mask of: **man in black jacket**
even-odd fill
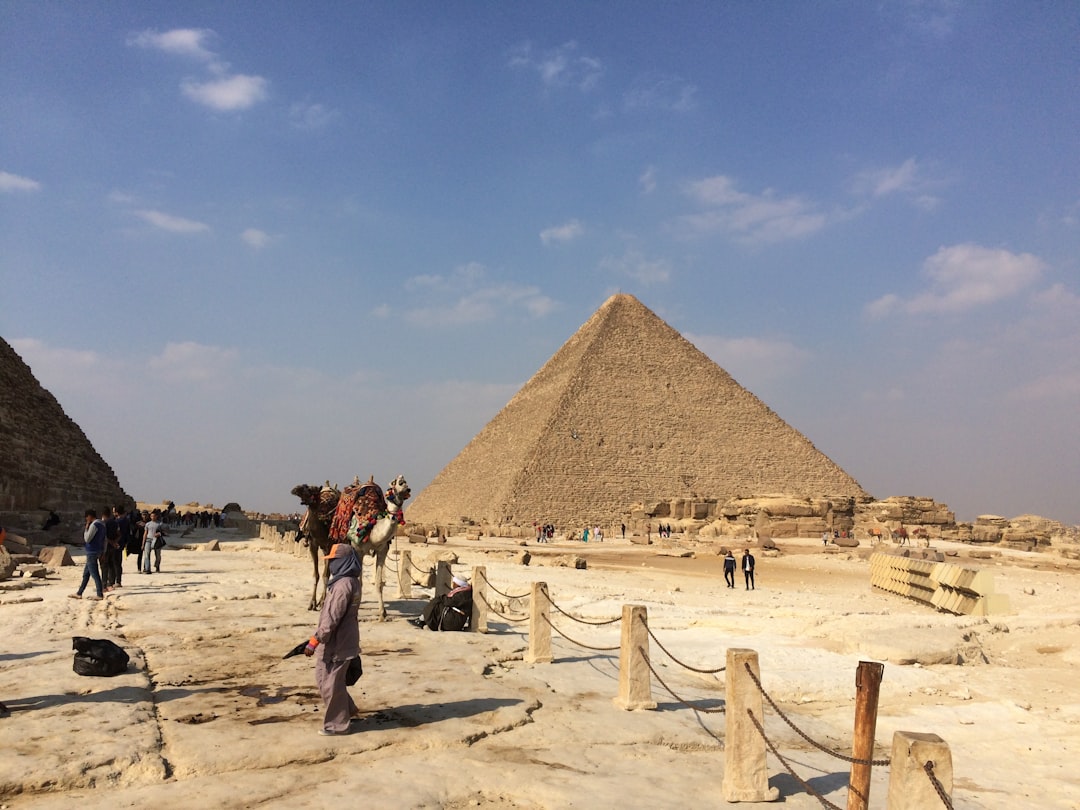
[[[432,630],[455,631],[463,630],[471,623],[472,607],[472,586],[464,576],[453,576],[454,589],[443,595],[434,597],[425,607],[421,616],[409,621],[418,628],[427,627]]]
[[[741,565],[744,575],[746,586],[746,590],[754,589],[754,578],[755,560],[754,556],[750,553],[750,548],[745,548]]]

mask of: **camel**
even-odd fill
[[[314,580],[309,610],[318,610],[325,596],[330,567],[320,556],[324,557],[336,542],[350,542],[360,554],[361,560],[366,553],[375,557],[375,583],[379,604],[379,621],[386,621],[387,615],[383,594],[385,560],[398,525],[403,523],[403,505],[412,493],[405,479],[400,475],[392,480],[384,496],[372,479],[361,485],[358,479],[341,493],[328,485],[298,485],[290,491],[308,508],[300,525],[300,536],[307,540],[313,564]]]

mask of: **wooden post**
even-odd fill
[[[730,648],[727,652],[725,678],[725,705],[726,728],[724,746],[724,773],[722,783],[723,799],[728,802],[753,802],[774,801],[779,798],[779,788],[769,786],[766,758],[767,749],[765,741],[753,723],[747,711],[764,727],[763,698],[760,690],[746,670],[747,664],[760,682],[758,655],[755,650]]]
[[[654,710],[657,705],[651,698],[651,672],[648,665],[649,638],[647,627],[647,607],[639,605],[623,605],[622,613],[619,675],[619,692],[614,701],[617,706],[626,710]]]
[[[440,560],[437,565],[434,596],[439,596],[448,593],[452,588],[452,573],[450,563],[446,561]]]
[[[486,574],[486,566],[474,566],[472,570],[472,584],[473,590],[472,611],[470,626],[473,632],[484,633],[488,632],[487,622],[488,618],[488,592]]]
[[[552,662],[551,641],[551,627],[549,618],[550,606],[546,583],[540,582],[533,582],[531,589],[531,609],[530,613],[528,649],[523,659],[529,663],[548,663]]]
[[[887,810],[919,810],[945,806],[925,770],[925,762],[933,762],[933,773],[951,802],[953,786],[953,766],[948,745],[937,734],[898,731],[894,733],[891,760]]]
[[[873,662],[859,661],[856,679],[856,696],[855,719],[852,750],[852,758],[868,761],[867,764],[852,763],[850,771],[847,810],[867,810],[869,805],[869,795],[872,767],[868,762],[873,758],[880,685],[883,674],[884,664]]]
[[[411,552],[408,550],[401,550],[398,555],[398,582],[399,596],[402,598],[412,598]]]

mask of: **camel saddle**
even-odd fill
[[[329,532],[329,537],[334,543],[348,541],[358,544],[365,541],[379,514],[387,512],[387,504],[381,487],[375,483],[372,476],[362,485],[356,477],[353,484],[345,487],[338,501]],[[354,537],[348,537],[351,529]]]

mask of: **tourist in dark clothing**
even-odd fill
[[[99,559],[106,547],[106,531],[104,522],[97,518],[97,512],[92,509],[87,509],[84,515],[85,519],[84,540],[85,562],[83,576],[79,587],[76,593],[70,594],[71,598],[80,599],[90,579],[93,578],[96,588],[96,596],[89,596],[88,599],[101,599],[104,594],[99,565]]]
[[[750,548],[745,548],[741,565],[744,575],[747,590],[755,589],[754,580],[755,558],[750,552]]]
[[[425,607],[421,616],[409,621],[418,628],[427,627],[432,630],[455,631],[464,630],[471,622],[473,601],[471,584],[463,577],[456,575],[453,579],[454,589],[445,594],[433,598]]]
[[[737,562],[733,552],[729,549],[726,553],[723,563],[724,577],[727,588],[735,588],[735,574]]]

